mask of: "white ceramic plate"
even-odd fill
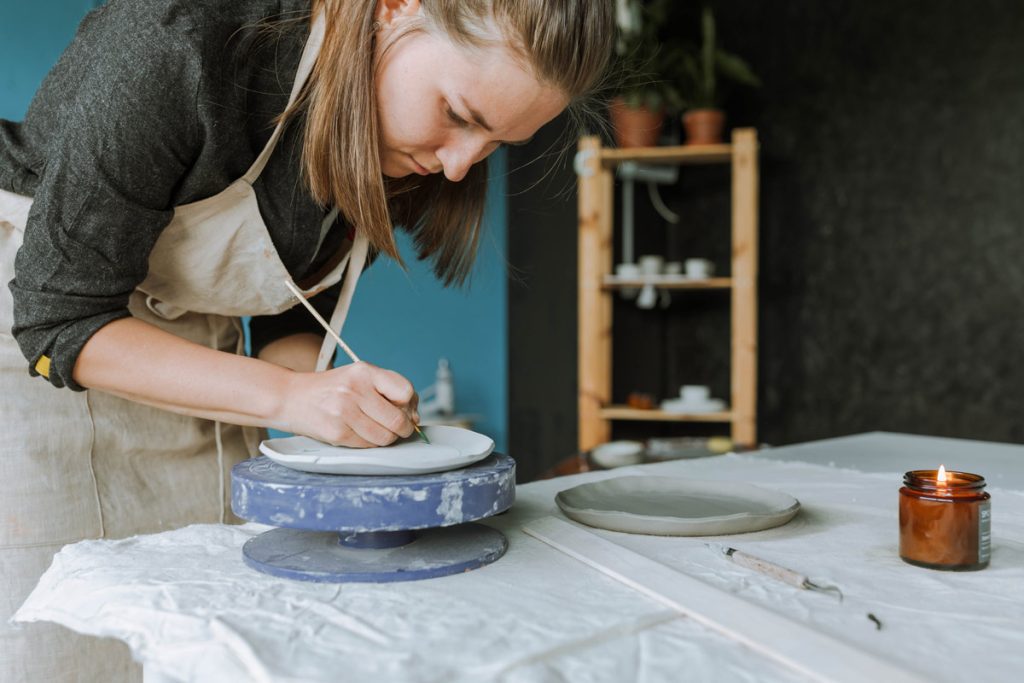
[[[417,434],[390,446],[377,448],[351,448],[328,445],[308,437],[300,436],[266,440],[260,444],[259,450],[272,460],[290,468],[308,472],[353,475],[409,475],[445,471],[465,467],[490,455],[494,448],[494,441],[487,436],[465,429],[447,426],[430,426],[422,428],[431,444],[424,443]]]
[[[666,412],[677,413],[707,413],[720,412],[726,410],[726,404],[724,400],[711,398],[704,401],[685,401],[682,399],[666,399],[661,402],[661,409]]]
[[[785,524],[798,513],[800,505],[795,498],[784,493],[740,482],[708,481],[674,477],[625,476],[584,484],[556,494],[556,503],[568,517],[589,526],[630,533],[683,536],[721,535],[758,531]]]

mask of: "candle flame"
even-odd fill
[[[937,479],[937,483],[944,486],[947,482],[947,474],[944,465],[940,465],[938,472]]]

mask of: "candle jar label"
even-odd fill
[[[991,514],[990,501],[987,500],[982,502],[979,508],[979,532],[978,536],[979,540],[978,557],[979,563],[986,564],[989,562],[991,553]]]

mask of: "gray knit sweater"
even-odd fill
[[[147,275],[148,255],[176,206],[214,195],[245,173],[271,135],[273,118],[284,109],[306,35],[306,22],[285,22],[275,34],[253,29],[261,20],[297,18],[309,12],[309,0],[112,0],[83,19],[75,38],[37,92],[23,123],[0,120],[0,188],[35,198],[11,287],[14,299],[14,334],[32,371],[41,354],[51,357],[50,382],[79,390],[70,375],[82,346],[97,329],[113,320],[128,316],[128,296]],[[287,129],[255,187],[258,204],[283,263],[297,280],[313,272],[336,251],[348,230],[338,223],[316,253],[323,213],[305,191],[300,174],[301,121]],[[278,337],[298,331],[319,329],[308,313],[298,306],[279,316],[252,319],[254,351]],[[337,297],[337,286],[313,299],[321,311],[329,311]]]

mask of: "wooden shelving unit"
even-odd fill
[[[605,149],[597,137],[582,137],[577,155],[579,242],[578,337],[579,365],[579,447],[582,452],[610,439],[611,420],[730,423],[732,440],[739,446],[756,447],[757,342],[758,184],[758,143],[755,129],[735,129],[731,144],[624,149]],[[681,414],[611,405],[612,323],[612,301],[617,289],[642,287],[645,283],[676,290],[731,290],[731,391],[729,411],[712,413]],[[692,280],[675,276],[624,279],[613,276],[613,248],[614,168],[623,161],[682,165],[730,164],[732,181],[732,252],[731,277]]]

